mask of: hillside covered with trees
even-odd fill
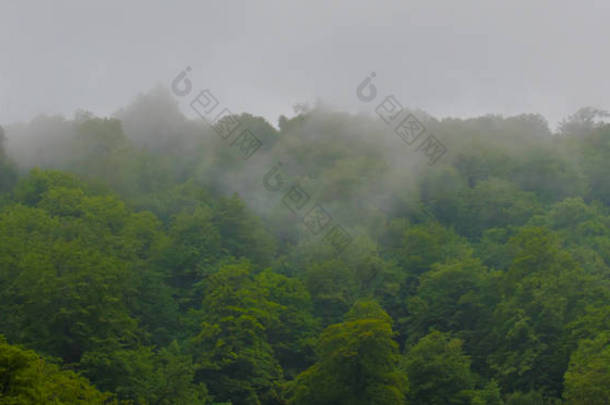
[[[422,112],[414,112],[423,126],[446,146],[446,154],[432,165],[427,153],[404,141],[377,117],[302,107],[293,118],[281,117],[278,125],[245,113],[211,126],[202,119],[184,116],[167,90],[160,88],[142,96],[110,118],[79,111],[72,119],[43,115],[27,123],[5,126],[0,135],[0,404],[108,404],[193,405],[199,404],[476,405],[610,404],[610,126],[597,119],[603,112],[586,108],[567,118],[555,132],[540,115],[439,120]],[[242,143],[224,138],[222,128],[237,119],[261,144],[252,154]]]

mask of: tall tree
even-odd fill
[[[410,404],[420,405],[469,404],[470,392],[474,387],[475,377],[470,369],[470,358],[462,351],[462,341],[444,333],[434,331],[424,337],[405,354],[404,365],[411,385]]]
[[[572,354],[569,367],[565,374],[565,386],[564,397],[569,404],[580,405],[600,405],[610,403],[610,335],[607,331],[599,334],[595,339],[585,339],[581,340],[576,351]]]
[[[106,405],[117,404],[110,394],[100,392],[83,377],[71,371],[63,371],[56,365],[47,362],[33,351],[24,349],[18,346],[8,344],[4,336],[0,335],[0,405],[33,405],[44,404],[67,405]]]
[[[317,349],[318,362],[302,373],[289,385],[290,399],[289,403],[297,405],[302,404],[351,404],[355,405],[376,404],[403,404],[407,390],[407,378],[398,367],[399,357],[397,344],[393,339],[394,333],[391,326],[391,319],[375,301],[360,301],[355,304],[346,316],[343,323],[332,325],[325,329],[320,338]]]

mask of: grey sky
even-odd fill
[[[436,116],[470,116],[488,113],[514,114],[538,111],[553,123],[586,104],[610,110],[610,46],[610,1],[601,1],[359,1],[166,1],[20,1],[0,0],[0,124],[29,119],[40,113],[62,113],[69,116],[80,107],[101,115],[109,114],[159,83],[166,85],[188,64],[193,68],[191,78],[195,89],[210,88],[230,110],[263,115],[276,124],[279,114],[291,114],[294,103],[322,101],[345,111],[369,111],[355,96],[355,88],[369,72],[377,72],[376,84],[381,95],[394,94],[405,106],[421,108]]]

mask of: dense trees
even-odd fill
[[[577,350],[572,354],[569,367],[565,374],[565,390],[564,395],[565,399],[574,404],[604,404],[610,402],[610,380],[609,376],[610,372],[610,339],[607,332],[603,332],[594,339],[585,339],[580,341]]]
[[[55,404],[59,405],[78,404],[92,404],[101,405],[110,403],[111,395],[102,393],[94,388],[86,379],[71,371],[61,370],[57,365],[49,363],[39,357],[35,352],[16,346],[8,344],[5,338],[0,335],[0,404],[7,405],[13,405]]]
[[[290,404],[403,404],[408,387],[406,374],[398,368],[398,345],[393,339],[391,319],[376,302],[362,301],[356,303],[346,315],[343,323],[331,325],[322,332],[317,348],[317,362],[301,374],[291,383],[293,392]]]
[[[0,335],[0,404],[76,403],[190,404],[608,404],[610,369],[610,181],[610,127],[595,120],[599,112],[583,110],[562,124],[560,134],[553,135],[541,116],[487,117],[465,120],[425,118],[427,128],[437,133],[452,153],[431,168],[415,151],[398,151],[401,140],[387,136],[382,125],[365,117],[305,109],[295,118],[281,117],[279,131],[260,118],[245,114],[235,116],[265,143],[247,162],[231,152],[231,146],[204,124],[186,119],[159,88],[110,119],[79,113],[73,121],[47,116],[0,132]],[[280,190],[270,191],[263,186],[264,175],[280,161],[283,172]],[[327,231],[339,226],[350,236],[350,243],[338,254]],[[24,143],[45,134],[35,148]]]
[[[428,404],[467,403],[467,391],[473,389],[475,381],[470,368],[470,362],[467,356],[462,352],[462,342],[436,331],[425,336],[414,346],[408,350],[405,360],[405,369],[410,378],[412,389],[411,397],[414,404]]]
[[[6,138],[4,130],[0,125],[0,193],[5,192],[10,190],[14,183],[16,178],[16,172],[15,168],[8,158],[6,152]]]

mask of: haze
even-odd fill
[[[266,117],[274,126],[280,114],[292,114],[293,104],[322,102],[344,111],[370,110],[355,98],[355,87],[371,72],[377,73],[377,86],[382,94],[394,94],[407,107],[422,109],[437,117],[470,117],[489,113],[502,114],[541,113],[554,128],[557,122],[585,105],[610,110],[610,87],[607,77],[610,61],[605,51],[610,33],[610,3],[602,1],[520,1],[500,2],[470,1],[452,2],[444,1],[310,1],[185,1],[168,3],[157,1],[107,1],[3,2],[0,6],[0,125],[28,120],[39,114],[62,114],[70,117],[77,109],[86,109],[97,115],[109,115],[158,84],[167,85],[185,66],[191,66],[194,86],[211,89],[235,112],[245,111]]]

